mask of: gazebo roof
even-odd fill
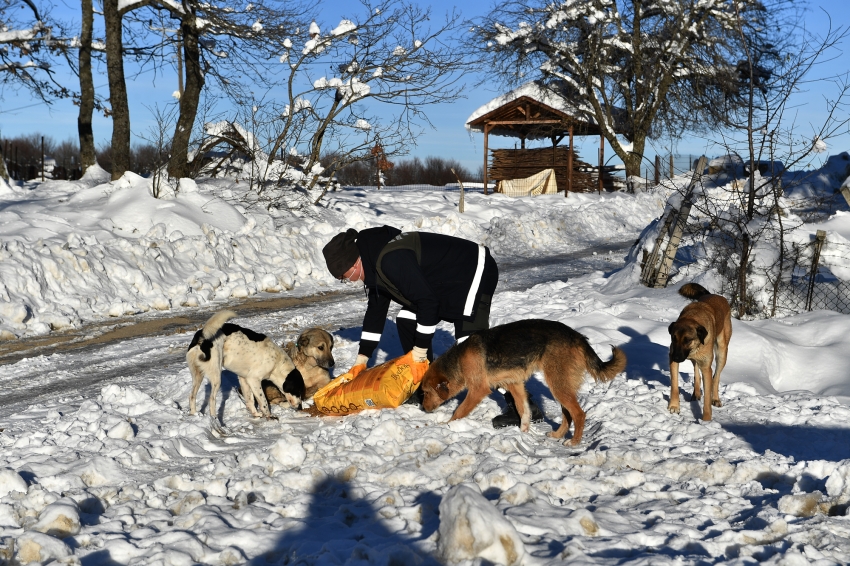
[[[574,135],[601,135],[601,130],[596,122],[590,116],[590,108],[580,108],[573,100],[569,100],[555,89],[539,81],[534,81],[525,84],[510,92],[495,98],[472,113],[467,120],[466,126],[470,131],[484,132],[486,125],[488,134],[529,139],[544,139],[566,135],[572,124]],[[618,129],[617,133],[628,136],[624,130]]]

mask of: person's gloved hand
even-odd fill
[[[427,361],[427,349],[419,347],[414,346],[412,350],[412,357],[414,362],[419,363]]]

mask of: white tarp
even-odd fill
[[[557,187],[554,169],[549,168],[529,177],[522,179],[503,180],[499,182],[499,191],[508,196],[515,197],[557,193]]]

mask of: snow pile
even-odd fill
[[[520,536],[512,524],[489,502],[483,497],[476,486],[459,485],[451,489],[440,502],[439,510],[441,519],[439,532],[440,536],[438,548],[442,559],[447,563],[453,564],[467,560],[482,558],[498,564],[513,566],[522,564],[526,552]]]
[[[338,285],[326,270],[321,249],[332,235],[351,226],[360,229],[387,223],[402,229],[426,230],[463,237],[489,245],[496,257],[524,256],[530,253],[560,253],[599,239],[618,241],[634,239],[663,206],[663,198],[651,195],[558,195],[511,200],[501,195],[466,194],[466,213],[457,213],[457,194],[440,192],[419,193],[399,192],[373,195],[385,210],[376,211],[366,190],[348,190],[329,193],[322,205],[272,212],[245,204],[248,183],[223,179],[201,181],[181,180],[177,192],[165,198],[152,198],[150,181],[129,173],[115,182],[108,182],[97,168],[79,182],[51,181],[0,198],[0,340],[78,327],[85,321],[193,307],[267,293],[315,293]]]

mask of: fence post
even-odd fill
[[[44,179],[44,136],[41,136],[41,180],[43,183]]]
[[[654,183],[656,186],[660,184],[661,169],[660,160],[660,156],[656,153],[654,163]]]
[[[669,232],[674,219],[678,214],[678,210],[672,208],[665,218],[663,223],[656,238],[653,250],[642,266],[641,275],[641,280],[645,285],[649,286],[654,283],[656,275],[656,267],[662,244]]]
[[[825,242],[826,233],[822,230],[818,230],[816,233],[816,238],[814,244],[814,248],[807,295],[806,306],[806,311],[811,311],[814,287],[819,265],[819,259],[821,250]]]
[[[646,279],[646,284],[651,287],[656,288],[666,287],[673,262],[692,207],[693,191],[697,183],[701,181],[702,174],[706,161],[706,156],[701,156],[697,167],[687,189],[680,209],[677,213],[671,210],[669,221],[671,230],[665,250],[661,256],[661,263],[657,267],[654,263],[658,260],[653,257],[653,263]],[[656,247],[660,244],[658,240]]]
[[[669,156],[669,175],[671,179],[673,178],[675,174],[674,169],[674,158],[672,152]]]
[[[459,200],[458,209],[459,213],[464,213],[464,187],[462,182],[459,176],[458,176],[453,168],[450,168],[451,171],[455,176],[458,180],[459,185],[460,189],[460,196]]]

